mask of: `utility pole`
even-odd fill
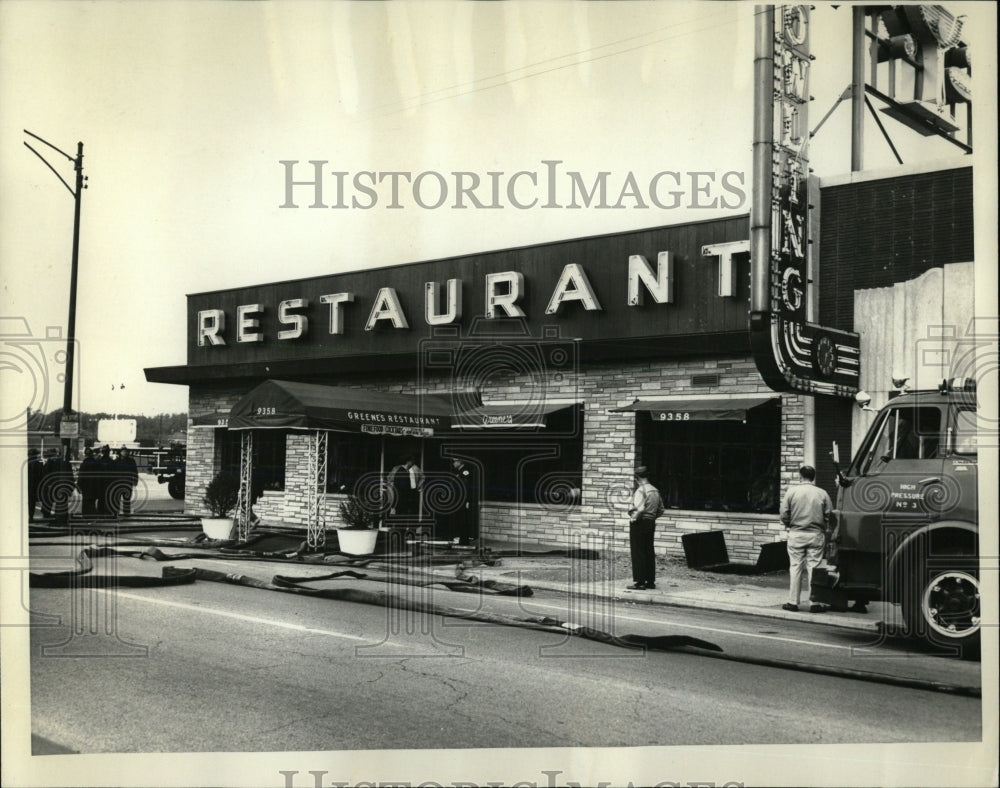
[[[866,15],[866,9],[862,6],[854,6],[852,10],[852,111],[851,156],[851,172],[862,171],[864,164],[864,121],[865,99],[865,81],[864,70]]]
[[[72,393],[75,365],[75,330],[81,209],[82,191],[87,188],[87,178],[83,173],[83,143],[78,141],[77,154],[75,158],[71,156],[39,136],[25,129],[25,133],[46,145],[73,162],[75,173],[75,190],[66,181],[39,152],[25,140],[24,145],[42,160],[70,192],[74,199],[74,220],[71,267],[68,324],[67,328],[66,369],[64,379],[63,420],[67,419],[73,414],[72,401]],[[71,437],[63,437],[64,458],[70,460]]]

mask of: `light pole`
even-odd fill
[[[72,392],[75,364],[75,330],[80,224],[82,191],[87,188],[87,177],[83,175],[83,142],[78,142],[77,154],[75,158],[71,156],[37,135],[25,129],[25,133],[64,156],[74,164],[75,175],[75,189],[71,187],[52,165],[30,144],[25,140],[24,145],[43,161],[69,191],[74,198],[74,225],[73,234],[66,356],[66,369],[64,381],[63,420],[72,415]],[[70,458],[71,438],[63,438],[65,460]]]

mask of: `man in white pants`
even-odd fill
[[[822,561],[825,542],[825,531],[832,518],[833,505],[827,492],[815,485],[815,468],[804,464],[799,470],[800,483],[788,489],[784,497],[780,511],[780,519],[788,530],[787,549],[790,562],[790,586],[788,602],[782,606],[784,610],[798,611],[801,595],[801,586],[804,573],[807,583],[807,588],[811,588],[812,570]],[[814,613],[824,611],[823,605],[811,604],[809,610]]]

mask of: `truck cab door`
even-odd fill
[[[943,428],[942,410],[937,406],[911,405],[888,408],[882,412],[850,469],[851,484],[844,492],[841,503],[841,547],[869,554],[891,555],[898,544],[914,526],[938,518],[947,488],[942,448]]]

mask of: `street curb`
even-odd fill
[[[525,581],[534,588],[556,591],[583,597],[636,603],[643,604],[727,612],[756,617],[830,626],[857,631],[878,633],[878,622],[855,621],[836,618],[839,614],[827,612],[819,614],[785,612],[779,609],[772,610],[723,602],[712,602],[695,599],[680,599],[666,595],[655,597],[649,593],[622,591],[612,596],[586,591],[570,591],[567,585],[548,581],[533,581]]]

